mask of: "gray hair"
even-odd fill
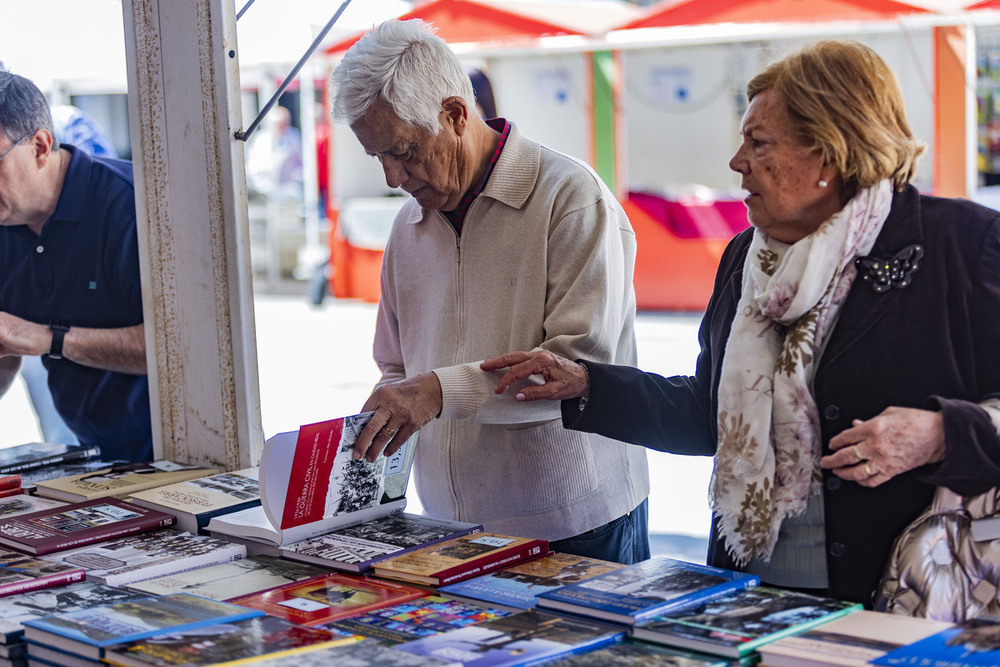
[[[462,97],[471,108],[474,102],[474,94],[470,80],[461,62],[444,40],[434,34],[434,27],[420,20],[394,20],[384,22],[364,35],[349,49],[331,77],[334,120],[352,125],[364,116],[375,102],[381,101],[387,104],[402,121],[436,135],[440,128],[439,116],[444,99],[454,96]]]
[[[0,69],[0,130],[10,141],[15,142],[32,135],[39,129],[45,129],[52,137],[52,150],[60,148],[55,136],[49,105],[43,93],[34,83],[23,77]]]

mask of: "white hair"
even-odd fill
[[[349,49],[331,77],[333,96],[333,119],[352,125],[363,117],[375,102],[381,101],[387,104],[401,120],[436,135],[440,128],[439,116],[444,99],[454,96],[462,98],[471,107],[474,102],[474,94],[470,80],[460,60],[429,24],[417,19],[404,21],[394,19],[385,22],[365,34]]]

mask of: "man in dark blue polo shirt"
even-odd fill
[[[49,372],[49,383],[57,409],[82,443],[100,445],[104,459],[139,461],[152,459],[152,441],[132,171],[129,162],[93,157],[55,140],[48,102],[33,82],[0,70],[0,318],[0,396],[9,388],[24,356],[41,356]]]

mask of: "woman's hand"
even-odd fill
[[[945,455],[945,440],[942,414],[938,412],[909,408],[889,407],[879,415],[866,421],[854,420],[852,426],[831,439],[830,447],[835,453],[821,458],[820,465],[843,479],[855,481],[862,486],[875,487],[902,473],[926,464],[942,461]]]
[[[588,396],[590,387],[589,380],[586,371],[582,365],[544,350],[529,352],[512,352],[482,362],[480,368],[487,372],[508,368],[508,372],[501,378],[495,390],[496,394],[502,394],[516,381],[534,375],[541,376],[544,380],[544,384],[522,387],[515,396],[517,401],[552,400],[561,400]]]

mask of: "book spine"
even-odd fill
[[[79,569],[58,574],[43,578],[14,582],[0,586],[0,595],[5,596],[12,595],[18,593],[65,585],[76,582],[83,581],[87,575],[85,569]]]
[[[19,487],[13,488],[0,490],[0,498],[18,495],[22,495],[24,491]]]
[[[18,473],[13,475],[8,475],[0,476],[0,490],[20,489],[21,483],[21,477]]]
[[[440,586],[489,573],[495,570],[503,569],[515,563],[530,560],[548,553],[548,544],[543,540],[532,540],[511,551],[503,553],[501,557],[496,560],[483,563],[470,567],[466,565],[460,565],[441,571],[436,575]]]

